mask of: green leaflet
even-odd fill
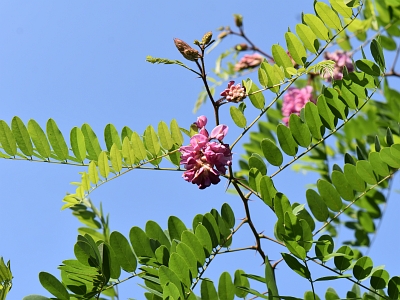
[[[276,283],[274,270],[271,265],[270,260],[269,262],[268,256],[266,256],[265,261],[265,277],[266,283],[268,290],[268,294],[270,297],[270,298],[274,297],[278,297],[279,293],[278,294],[278,289]]]
[[[357,260],[357,261],[353,268],[353,274],[356,279],[359,280],[365,279],[366,277],[370,275],[371,272],[373,267],[373,263],[371,259],[367,256],[364,256]]]
[[[357,107],[356,103],[358,103],[358,98],[357,100],[356,95],[351,92],[341,80],[336,80],[333,85],[335,89],[337,89],[340,91],[339,96],[339,98],[343,100],[349,108],[354,109],[358,108]]]
[[[386,288],[387,285],[389,280],[389,273],[385,270],[377,270],[371,275],[370,284],[374,289],[382,289]]]
[[[388,294],[391,299],[398,299],[398,298],[400,294],[400,278],[399,276],[395,276],[391,278],[388,283]]]
[[[278,124],[277,129],[277,135],[279,143],[282,149],[287,155],[294,156],[296,155],[298,150],[298,146],[291,133],[290,129],[286,126],[282,124]]]
[[[194,255],[197,261],[197,267],[202,266],[205,262],[206,257],[204,249],[202,244],[197,236],[201,234],[196,234],[196,235],[191,232],[187,230],[186,230],[182,233],[181,240],[182,238],[182,243],[186,245],[190,248]],[[207,246],[210,250],[211,253],[211,239],[209,242],[209,247]],[[205,227],[204,230],[206,230]]]
[[[259,92],[260,89],[257,86],[253,81],[250,90],[247,91],[247,93],[253,106],[257,108],[258,109],[263,109],[263,108],[265,104],[265,99],[263,93]]]
[[[185,225],[178,217],[174,216],[170,216],[168,219],[168,230],[171,241],[175,240],[180,241],[182,233],[187,229]]]
[[[171,135],[173,140],[175,141],[173,142],[179,146],[181,146],[183,142],[183,137],[178,125],[177,121],[174,119],[173,119],[170,124]]]
[[[307,58],[306,50],[301,42],[295,34],[291,32],[286,32],[285,34],[285,38],[289,52],[294,61],[301,66],[304,66],[306,62]],[[293,66],[292,64],[291,67]]]
[[[11,125],[12,134],[13,134],[19,149],[26,155],[28,156],[32,156],[33,152],[33,148],[27,128],[19,117],[15,116],[12,120]]]
[[[157,135],[153,127],[154,126],[149,125],[146,129],[144,133],[144,144],[146,148],[152,155],[154,157],[158,155],[160,150],[160,146]]]
[[[384,177],[389,175],[389,169],[387,164],[383,162],[378,152],[371,152],[369,153],[369,157],[368,159],[374,171],[375,172],[379,175]]]
[[[49,119],[46,126],[46,130],[49,141],[57,157],[57,159],[61,160],[65,160],[68,158],[69,154],[68,148],[63,136],[57,125],[53,119]]]
[[[342,246],[335,252],[343,254],[343,256],[335,256],[334,259],[334,263],[337,269],[338,269],[341,271],[343,271],[349,268],[351,265],[354,254],[353,250],[348,246]]]
[[[311,189],[306,190],[306,195],[308,206],[309,206],[312,213],[317,220],[321,222],[325,222],[328,218],[329,216],[329,212],[327,206],[319,194],[315,191]]]
[[[178,299],[180,298],[180,294],[179,290],[176,285],[171,282],[168,282],[163,289],[162,299]],[[152,300],[154,298],[153,296]]]
[[[160,283],[163,287],[170,283],[172,283],[177,287],[182,298],[184,297],[184,294],[181,287],[181,282],[175,273],[167,267],[163,266],[162,265],[159,269],[159,273]]]
[[[297,24],[296,27],[296,32],[306,49],[313,53],[317,53],[317,52],[319,48],[319,42],[316,35],[314,33],[309,27],[303,24]]]
[[[178,244],[176,248],[176,253],[180,255],[179,256],[183,258],[183,259],[186,263],[190,272],[190,278],[195,279],[198,274],[198,263],[195,255],[190,247],[186,244],[182,242]],[[173,270],[172,266],[169,267]],[[201,247],[200,249],[202,251],[203,251]]]
[[[107,124],[104,131],[104,135],[106,146],[108,151],[110,151],[113,144],[115,144],[120,151],[122,147],[121,143],[121,140],[119,136],[118,132],[113,124]]]
[[[113,144],[110,151],[110,157],[111,165],[114,171],[114,172],[119,173],[122,169],[122,157],[121,152],[118,148],[116,144]]]
[[[310,278],[310,274],[309,270],[294,257],[289,254],[285,253],[281,253],[282,256],[287,265],[294,271],[301,276],[308,279]]]
[[[210,235],[208,232],[207,228],[202,224],[198,224],[195,230],[195,235],[198,239],[203,247],[206,257],[208,257],[211,255],[213,246],[212,244],[212,240]]]
[[[240,289],[237,287],[245,287],[249,288],[250,286],[250,284],[247,278],[241,275],[246,273],[242,270],[236,270],[234,276],[235,295],[240,298],[245,298],[248,293],[249,292]]]
[[[89,160],[97,160],[102,150],[101,149],[98,139],[96,135],[92,129],[89,124],[83,124],[81,129],[83,134],[85,138],[85,144],[87,151]]]
[[[322,235],[318,240],[318,241],[315,245],[315,254],[317,258],[324,262],[328,260],[334,249],[334,242],[331,236],[329,235]]]
[[[283,223],[284,221],[285,216],[285,212],[292,212],[292,209],[290,203],[288,199],[285,195],[281,193],[277,193],[275,197],[274,206],[275,213],[279,221]]]
[[[371,165],[368,161],[364,160],[359,160],[361,161],[357,161],[356,168],[358,175],[367,183],[372,185],[377,184],[377,179],[373,169]]]
[[[267,160],[270,163],[275,166],[279,166],[282,164],[283,160],[283,156],[280,150],[271,139],[263,139],[261,142],[261,148],[263,152],[264,156]]]
[[[303,14],[303,19],[307,25],[311,28],[312,31],[319,39],[327,41],[329,40],[331,35],[329,30],[324,24],[321,20],[321,19],[316,16],[312,14]]]
[[[353,13],[352,9],[345,4],[343,0],[329,0],[329,2],[334,10],[339,14],[346,18],[351,18]]]
[[[229,204],[225,203],[224,203],[221,208],[221,216],[228,226],[229,228],[233,228],[235,225],[235,216],[233,211]]]
[[[232,241],[232,237],[228,239],[228,238],[231,234],[231,231],[226,223],[222,218],[219,213],[216,209],[212,209],[210,212],[216,221],[220,234],[220,241],[219,245],[223,247],[228,247],[231,245]]]
[[[320,118],[317,106],[312,102],[308,102],[305,106],[305,116],[306,122],[312,136],[313,137],[318,140],[321,140],[325,132],[325,128]]]
[[[279,92],[279,86],[274,86],[277,85],[281,82],[280,81],[279,79],[276,75],[274,69],[268,62],[264,61],[261,65],[260,68],[262,68],[266,73],[268,80],[267,86],[268,86],[271,91],[271,92],[275,93]]]
[[[295,114],[291,114],[289,120],[289,127],[295,140],[297,143],[299,145],[306,148],[310,145],[311,141],[311,134],[308,128],[307,124],[303,123],[303,122],[300,118],[300,117]]]
[[[234,286],[231,275],[227,272],[226,271],[221,274],[221,275],[219,279],[218,288],[218,293],[219,299],[233,300],[235,296],[235,291]]]
[[[147,158],[147,155],[146,150],[142,141],[139,136],[136,132],[133,132],[131,138],[131,142],[133,150],[133,152],[138,160],[141,161]]]
[[[341,210],[342,206],[342,202],[339,194],[333,186],[327,181],[319,179],[317,183],[318,190],[323,200],[328,207],[333,211],[337,212]]]
[[[322,2],[316,2],[314,6],[314,8],[319,18],[329,27],[333,29],[339,30],[343,29],[341,24],[340,19],[337,15],[331,8],[331,7],[326,4]]]
[[[70,141],[72,150],[75,156],[78,160],[83,162],[86,158],[86,150],[85,139],[83,134],[80,128],[76,127],[75,127],[71,130],[70,135]]]
[[[375,61],[380,67],[381,71],[384,72],[385,70],[385,61],[382,48],[379,42],[375,39],[372,39],[370,47],[371,53]]]
[[[158,125],[158,137],[159,135],[161,145],[164,149],[169,150],[173,147],[174,143],[174,141],[169,130],[167,125],[165,122],[161,121]]]
[[[358,174],[354,165],[350,164],[345,164],[344,169],[344,173],[347,180],[353,189],[359,192],[363,192],[364,191],[366,186],[364,181]]]
[[[126,136],[123,140],[122,147],[122,155],[126,164],[130,166],[133,166],[136,160],[134,153],[133,148],[131,144],[130,139],[127,137]]]
[[[277,191],[274,186],[273,183],[272,179],[268,176],[263,176],[260,181],[260,190],[261,196],[263,200],[266,204],[272,208],[273,206],[273,199],[274,199],[277,192]]]
[[[98,159],[98,169],[100,174],[103,178],[107,178],[110,172],[110,166],[109,168],[107,153],[104,151],[102,151],[99,156]]]
[[[0,121],[0,141],[1,145],[6,153],[14,157],[17,153],[17,148],[16,141],[13,135],[11,130],[5,121],[1,120]]]
[[[191,285],[191,279],[189,266],[183,257],[178,254],[179,253],[173,252],[170,257],[169,264],[168,266],[171,271],[174,272],[179,279],[185,286],[189,288]]]
[[[43,130],[42,129],[35,120],[32,119],[28,121],[28,131],[34,144],[35,148],[35,149],[42,157],[49,158],[51,154],[50,146],[46,136]]]
[[[170,249],[171,245],[171,243],[169,239],[158,223],[155,222],[151,220],[150,220],[146,222],[145,231],[148,237],[155,240],[160,242],[160,244],[166,246],[168,250]]]
[[[372,76],[380,76],[381,74],[380,67],[373,62],[369,60],[365,59],[361,59],[356,61],[356,65],[358,69]]]
[[[207,230],[212,242],[212,246],[213,248],[217,247],[220,243],[220,233],[218,225],[214,217],[211,213],[207,213],[203,216],[203,220],[202,224]]]
[[[212,281],[206,278],[201,282],[200,293],[201,291],[201,299],[218,299],[218,295],[216,290]]]
[[[335,89],[331,88],[325,88],[324,91],[324,96],[327,103],[331,111],[335,116],[336,117],[346,121],[347,118],[348,110],[346,106],[338,97],[338,93]]]
[[[140,227],[136,226],[132,227],[129,234],[129,238],[134,251],[137,257],[140,259],[140,257],[155,257],[154,253],[151,247],[149,238],[146,234]]]
[[[317,102],[317,106],[319,114],[321,118],[321,120],[325,127],[326,127],[331,130],[335,130],[335,117],[331,111],[324,96],[320,95],[318,98]]]
[[[53,295],[59,299],[62,300],[69,300],[70,298],[69,294],[64,286],[57,278],[50,274],[46,272],[40,272],[39,275],[39,280],[43,287]]]
[[[265,88],[268,86],[268,77],[266,71],[262,68],[260,67],[258,70],[258,78],[261,85]]]
[[[260,182],[262,175],[262,173],[258,170],[255,168],[253,168],[249,170],[248,179],[249,177],[249,184],[250,188],[257,192],[260,191]]]
[[[91,161],[89,164],[88,171],[89,178],[90,180],[93,184],[97,184],[98,183],[100,179],[98,173],[98,172],[95,161]]]
[[[122,141],[126,138],[124,137],[128,137],[128,139],[130,139],[133,132],[128,126],[124,126],[122,130],[121,131],[121,139]]]
[[[375,226],[372,218],[369,213],[365,211],[360,210],[358,211],[357,212],[357,218],[364,231],[365,231],[368,233],[374,233],[375,231]]]
[[[278,44],[274,44],[272,47],[272,54],[275,62],[279,67],[283,67],[286,79],[287,78],[291,78],[291,75],[287,73],[286,68],[293,68],[293,64],[292,64],[291,60],[286,52],[283,48],[283,47]]]
[[[230,109],[230,114],[232,119],[236,125],[240,128],[245,128],[247,124],[246,118],[245,117],[242,111],[240,110],[235,106],[231,106]]]
[[[248,164],[250,169],[253,168],[257,169],[262,175],[266,175],[267,171],[267,167],[262,157],[256,153],[253,153],[249,159]]]
[[[347,180],[344,174],[344,173],[334,170],[331,175],[332,182],[338,192],[343,199],[348,201],[352,201],[354,198],[354,194],[353,189],[350,184]]]

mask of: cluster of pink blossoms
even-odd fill
[[[255,53],[251,55],[247,54],[242,57],[238,63],[234,66],[235,71],[239,71],[250,68],[253,68],[261,64],[264,58],[260,55],[256,53]]]
[[[339,80],[343,78],[343,69],[345,65],[348,71],[349,72],[353,72],[354,68],[350,55],[346,52],[339,50],[336,51],[332,53],[326,52],[324,54],[324,58],[327,60],[331,60],[335,62],[335,64],[333,72],[333,79],[335,80]],[[332,78],[329,73],[326,73],[322,75],[324,79],[330,82]]]
[[[228,102],[232,102],[237,103],[241,101],[246,98],[246,90],[244,86],[243,88],[239,82],[237,85],[234,85],[235,81],[230,81],[228,84],[228,86],[220,95],[224,97]]]
[[[283,98],[282,113],[284,117],[282,121],[287,125],[289,121],[290,115],[293,113],[299,115],[301,110],[305,105],[306,103],[310,101],[314,103],[317,101],[312,98],[312,92],[313,88],[311,86],[307,86],[301,89],[295,88],[289,88],[285,94]]]
[[[221,142],[228,132],[228,127],[225,125],[219,125],[215,127],[209,135],[205,127],[207,123],[207,118],[204,116],[200,116],[195,123],[199,129],[199,133],[191,137],[190,141],[190,145],[180,147],[179,151],[181,152],[181,164],[183,164],[186,170],[182,177],[187,181],[198,185],[200,189],[204,189],[212,184],[216,184],[220,182],[219,176],[226,173],[227,167],[231,165],[232,161],[232,154],[228,145]]]

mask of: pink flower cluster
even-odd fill
[[[354,67],[350,56],[348,53],[341,50],[338,50],[332,53],[326,52],[325,52],[323,57],[327,60],[331,60],[335,62],[335,64],[333,72],[333,78],[335,80],[339,80],[343,78],[343,69],[345,65],[349,73],[354,71]],[[322,75],[324,79],[329,82],[333,79],[328,72]]]
[[[299,115],[301,110],[307,102],[312,101],[313,103],[317,102],[312,97],[312,92],[313,88],[311,86],[307,86],[301,89],[295,88],[289,88],[285,94],[283,98],[282,113],[284,117],[283,122],[288,125],[290,115],[293,113]]]
[[[247,54],[242,57],[238,63],[234,66],[235,71],[240,71],[246,69],[255,67],[261,64],[264,58],[260,55],[256,53],[255,53],[251,55]]]
[[[230,81],[228,84],[228,88],[223,91],[220,95],[224,97],[229,102],[233,102],[237,103],[241,101],[246,98],[246,90],[244,86],[243,88],[239,82],[237,85],[234,85],[235,81]]]
[[[182,177],[187,181],[198,185],[200,189],[204,189],[212,184],[216,184],[220,182],[219,176],[226,173],[227,168],[226,167],[231,165],[232,161],[232,154],[228,145],[221,142],[228,132],[228,127],[225,125],[219,125],[215,127],[209,135],[205,127],[207,123],[207,118],[204,116],[200,116],[195,123],[199,129],[199,133],[191,137],[190,141],[190,145],[180,147],[179,151],[181,152],[181,164],[183,164],[186,170]]]

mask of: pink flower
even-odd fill
[[[251,55],[247,54],[243,56],[240,60],[235,66],[235,71],[239,71],[250,68],[253,68],[261,64],[264,59],[263,56],[260,55],[256,53],[255,53]]]
[[[237,85],[234,85],[235,81],[229,81],[228,86],[220,95],[224,97],[228,102],[232,102],[237,103],[245,99],[246,97],[246,90],[244,86],[243,88],[239,82]]]
[[[299,115],[301,110],[307,102],[311,101],[315,104],[316,100],[312,98],[312,92],[313,88],[311,86],[307,86],[301,89],[295,88],[289,88],[285,94],[283,98],[282,113],[284,117],[282,121],[287,125],[288,125],[289,118],[292,113]]]
[[[191,137],[190,141],[190,145],[180,147],[179,151],[181,152],[181,164],[183,164],[186,170],[182,177],[187,181],[198,185],[200,189],[204,189],[212,184],[217,184],[220,180],[219,176],[226,173],[227,167],[231,165],[232,161],[232,154],[228,145],[221,142],[227,133],[229,128],[225,125],[219,125],[213,129],[210,138],[204,127],[201,129],[205,131]],[[205,116],[202,116],[204,121]],[[199,122],[199,117],[197,123]]]
[[[195,123],[198,128],[199,129],[204,128],[207,123],[207,117],[203,115],[199,117],[198,117],[196,122]]]
[[[348,53],[341,50],[336,51],[332,53],[326,52],[325,51],[324,56],[326,60],[331,60],[335,62],[335,64],[333,72],[333,78],[335,80],[339,80],[343,78],[343,69],[345,65],[349,73],[354,71],[354,67],[350,56]],[[330,82],[332,78],[329,73],[326,73],[321,76],[327,81]]]

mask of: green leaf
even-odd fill
[[[175,119],[173,119],[170,124],[171,136],[175,144],[176,144],[179,146],[181,146],[183,142],[183,137],[177,122]]]
[[[248,179],[250,188],[257,192],[259,192],[260,188],[260,181],[262,177],[262,175],[260,171],[255,168],[253,168],[249,170]]]
[[[24,154],[28,156],[32,156],[33,152],[33,148],[32,144],[27,128],[19,117],[15,116],[12,120],[11,125],[12,134],[13,134],[17,144],[19,148]]]
[[[69,154],[68,148],[63,136],[57,125],[53,119],[49,119],[47,123],[46,130],[49,141],[54,151],[54,152],[60,160],[65,160],[68,158]]]
[[[225,203],[224,203],[221,208],[221,216],[224,221],[225,221],[229,228],[233,228],[235,224],[235,216],[233,211],[229,204]]]
[[[338,30],[338,31],[342,29],[342,26],[339,18],[335,12],[331,9],[331,7],[326,4],[322,2],[316,2],[314,7],[317,14],[320,19],[329,27]]]
[[[127,165],[132,166],[133,166],[136,160],[132,146],[129,138],[128,137],[124,137],[122,145],[122,152],[121,152],[125,162],[126,162]]]
[[[315,282],[322,281],[326,281],[335,280],[343,278],[349,278],[353,277],[349,274],[347,274],[343,275],[331,276],[321,277],[314,280]],[[334,298],[332,299],[336,299],[338,298]]]
[[[329,212],[327,206],[319,194],[315,191],[309,188],[306,192],[306,196],[308,205],[312,213],[317,220],[321,222],[325,222],[328,218],[329,216]]]
[[[373,263],[370,257],[366,256],[364,256],[359,259],[358,259],[353,268],[353,273],[354,277],[358,280],[362,280],[366,278],[370,275],[371,272],[373,267]]]
[[[346,120],[347,118],[348,111],[346,106],[338,97],[338,93],[335,89],[331,88],[325,88],[323,93],[328,105],[335,116],[343,120]]]
[[[241,275],[246,273],[242,270],[236,270],[234,276],[235,295],[240,298],[245,298],[248,293],[248,292],[242,290],[237,287],[245,287],[249,288],[250,286],[250,284],[247,278]],[[212,299],[214,298],[209,298]]]
[[[245,117],[242,111],[240,110],[235,106],[231,106],[230,109],[230,114],[232,119],[236,125],[240,128],[245,128],[247,124],[246,118]]]
[[[268,77],[266,71],[262,68],[260,67],[258,70],[258,78],[260,83],[264,88],[268,86]]]
[[[400,168],[400,157],[398,157],[394,156],[391,150],[391,148],[387,147],[384,148],[380,150],[382,151],[379,152],[380,158],[382,161],[391,167],[396,168]]]
[[[39,274],[39,278],[40,282],[44,288],[57,298],[61,300],[69,300],[70,298],[69,294],[65,287],[57,278],[50,274],[46,272],[40,272]]]
[[[270,297],[270,298],[274,297],[278,297],[279,293],[278,294],[278,289],[276,283],[274,270],[271,265],[270,261],[269,260],[267,255],[265,258],[265,277],[266,283],[268,290],[268,294]]]
[[[382,161],[378,152],[371,152],[369,153],[369,157],[368,159],[374,171],[375,172],[379,175],[384,177],[389,175],[389,169],[387,165],[387,164]]]
[[[125,138],[126,136],[129,140],[133,132],[128,126],[124,126],[122,130],[121,131],[121,140],[123,141]]]
[[[219,279],[218,289],[218,293],[219,299],[233,300],[235,296],[234,284],[233,284],[231,275],[227,272],[226,271],[221,274],[221,275]]]
[[[155,240],[160,242],[161,245],[165,245],[169,251],[171,246],[171,242],[162,229],[159,224],[158,224],[154,221],[150,220],[146,222],[145,231],[148,237]]]
[[[169,264],[169,269],[175,273],[179,279],[186,287],[190,287],[191,283],[190,272],[189,266],[186,262],[185,259],[175,252],[173,252],[170,257]]]
[[[275,197],[274,205],[275,213],[278,218],[279,221],[284,222],[285,214],[285,212],[292,212],[292,209],[290,203],[288,199],[285,195],[281,193],[277,193]]]
[[[370,47],[371,53],[375,61],[380,67],[381,71],[384,72],[385,70],[385,61],[382,48],[379,42],[375,39],[374,38],[371,42]]]
[[[347,180],[353,189],[359,192],[361,192],[365,191],[366,185],[364,181],[358,174],[355,166],[347,163],[344,167],[344,173]]]
[[[295,140],[298,144],[299,145],[306,148],[310,145],[311,141],[311,134],[306,124],[302,122],[302,121],[299,116],[295,114],[291,114],[289,120],[289,127]]]
[[[285,39],[287,44],[288,50],[291,56],[296,63],[301,66],[304,66],[307,59],[307,54],[305,49],[303,45],[296,35],[294,33],[290,32],[286,32],[285,35]],[[293,66],[292,64],[291,67]]]
[[[380,68],[373,62],[369,60],[365,59],[361,59],[356,61],[356,65],[358,69],[366,73],[367,74],[374,76],[380,76],[381,74]]]
[[[137,262],[136,258],[128,241],[120,232],[115,231],[110,234],[110,242],[111,246],[114,251],[117,260],[122,269],[128,272],[135,272],[137,266]]]
[[[28,131],[34,144],[35,148],[36,151],[42,156],[46,158],[49,158],[51,154],[50,146],[46,136],[43,130],[42,129],[35,120],[32,119],[28,121]]]
[[[122,147],[120,138],[118,132],[113,124],[107,124],[104,131],[104,134],[106,146],[109,152],[113,144],[116,144],[117,148],[120,150]]]
[[[319,39],[327,41],[329,40],[330,32],[329,30],[321,20],[321,19],[316,16],[312,14],[304,14],[303,17],[304,22],[310,27],[312,31]]]
[[[324,96],[320,95],[318,98],[317,102],[317,106],[319,114],[321,118],[321,120],[325,127],[326,127],[331,130],[335,130],[335,125],[334,123],[335,117],[331,110],[330,109]]]
[[[317,181],[317,184],[318,190],[323,200],[330,210],[337,212],[341,210],[342,206],[342,202],[339,194],[332,184],[325,180],[321,179]]]
[[[315,34],[309,27],[303,24],[297,24],[296,27],[296,32],[299,37],[304,45],[306,49],[313,53],[317,53],[317,52],[319,48],[319,42],[316,35]]]
[[[180,241],[182,233],[187,229],[185,225],[178,217],[174,216],[170,216],[168,219],[168,230],[170,237],[171,241],[176,240]]]
[[[260,190],[261,196],[263,200],[266,204],[272,208],[273,204],[273,200],[277,192],[273,184],[272,179],[268,176],[263,176],[260,181]]]
[[[305,106],[305,119],[310,132],[313,137],[318,140],[321,140],[325,131],[325,127],[324,127],[319,115],[319,112],[317,106],[312,102],[307,102]]]
[[[282,256],[287,265],[294,271],[301,276],[307,279],[310,279],[310,274],[309,270],[294,257],[291,255],[287,253],[281,253]]]
[[[248,94],[251,102],[253,105],[255,107],[262,110],[265,104],[265,99],[263,93],[258,90],[260,90],[254,82],[253,82],[249,91],[247,91]]]
[[[166,266],[161,266],[159,269],[159,274],[160,282],[161,286],[165,287],[167,284],[172,283],[177,287],[182,298],[183,299],[184,299],[184,295],[181,286],[181,282],[176,274]]]
[[[11,130],[6,122],[2,120],[0,120],[0,141],[1,145],[6,153],[12,156],[14,156],[17,154],[17,150],[16,141],[13,135]]]
[[[358,101],[358,99],[356,99],[356,95],[351,92],[342,81],[338,80],[337,80],[333,83],[333,87],[338,90],[339,90],[339,98],[343,100],[349,108],[354,109],[356,109],[357,108],[356,101]]]
[[[203,221],[202,223],[207,230],[211,239],[213,248],[217,247],[220,243],[220,233],[218,225],[214,217],[211,213],[206,213],[203,217]]]
[[[85,138],[80,128],[76,127],[75,127],[71,130],[70,135],[71,148],[76,158],[80,161],[84,161],[86,158],[86,151]]]
[[[279,166],[282,164],[283,160],[283,156],[280,150],[271,139],[266,138],[261,141],[261,146],[264,156],[270,164],[274,165],[275,166]]]
[[[154,253],[151,247],[149,238],[146,234],[140,227],[135,226],[131,228],[129,235],[130,241],[132,246],[135,253],[138,258],[143,257],[155,257]]]
[[[268,62],[264,61],[261,65],[260,68],[262,68],[266,73],[268,78],[268,82],[267,86],[270,88],[271,92],[276,93],[279,91],[279,86],[274,86],[277,85],[281,82],[280,81],[279,79],[276,75],[274,69]]]
[[[185,261],[190,270],[191,276],[192,279],[196,278],[196,277],[198,273],[198,262],[195,255],[192,250],[191,247],[183,242],[182,242],[177,245],[176,250],[176,251]],[[203,250],[200,244],[200,250],[203,251]],[[171,269],[173,269],[172,265],[171,267],[170,265]]]
[[[377,183],[377,180],[375,174],[371,165],[368,161],[364,160],[359,160],[361,161],[357,161],[356,168],[358,174],[363,180],[369,184],[373,185]]]
[[[153,127],[154,126],[149,125],[146,129],[144,133],[144,143],[146,148],[153,156],[157,156],[160,150],[160,146],[157,135]]]
[[[296,155],[298,150],[298,146],[292,135],[292,133],[288,127],[282,124],[278,124],[277,129],[277,135],[279,143],[282,149],[287,155],[294,156]]]
[[[354,199],[354,194],[353,189],[343,173],[338,171],[334,170],[331,175],[331,179],[333,184],[340,195],[344,200],[351,201]]]
[[[334,249],[334,243],[332,237],[329,235],[322,235],[318,240],[318,241],[315,246],[315,254],[319,260],[323,262],[327,261],[332,253]]]
[[[352,13],[353,13],[352,9],[345,4],[343,0],[329,0],[329,2],[334,10],[339,14],[346,18],[352,18]]]
[[[105,178],[107,178],[109,174],[110,170],[108,162],[108,158],[106,152],[104,151],[102,151],[99,156],[98,161],[98,168],[101,176]]]
[[[115,172],[119,173],[122,169],[122,157],[121,152],[118,148],[116,144],[113,144],[110,151],[110,157],[111,165]]]
[[[195,235],[198,239],[203,247],[205,254],[206,257],[209,257],[211,255],[213,246],[211,237],[206,227],[202,224],[198,224],[195,231]]]
[[[374,233],[375,231],[375,226],[373,221],[372,218],[369,213],[365,211],[360,210],[358,211],[357,212],[357,218],[359,222],[362,227],[362,229],[368,233]]]
[[[173,147],[174,141],[170,133],[167,125],[165,122],[161,121],[158,125],[158,135],[160,139],[160,142],[163,148],[169,150]]]
[[[387,50],[392,51],[396,50],[397,48],[396,42],[395,41],[392,37],[383,35],[380,35],[380,42],[382,47]]]
[[[83,124],[81,129],[83,134],[85,138],[85,144],[87,151],[88,155],[88,159],[93,160],[97,160],[102,150],[101,149],[98,139],[96,135],[92,129],[88,124]]]
[[[398,299],[398,298],[400,295],[400,278],[399,276],[395,276],[391,278],[388,283],[388,290],[387,290],[389,298],[392,299]]]
[[[203,246],[197,236],[191,232],[187,230],[185,230],[182,234],[181,238],[183,242],[178,245],[182,244],[186,245],[190,248],[194,255],[197,261],[197,266],[203,266],[204,263],[206,258]],[[211,240],[210,242],[210,250],[211,248]],[[185,254],[185,256],[189,256],[187,255]]]
[[[140,138],[140,136],[135,132],[133,132],[131,138],[132,147],[136,158],[140,161],[146,159],[147,155],[146,150],[142,141]]]
[[[90,180],[93,184],[97,184],[98,183],[100,179],[98,173],[98,172],[95,161],[91,161],[89,164],[88,171],[89,178]]]
[[[289,68],[293,68],[293,64],[290,58],[286,52],[283,48],[283,47],[278,44],[274,44],[272,47],[272,55],[276,64],[279,66],[285,68],[283,69]],[[286,78],[290,78],[292,77],[285,69],[285,76]],[[297,42],[301,45],[300,41]],[[305,49],[304,52],[305,54]]]
[[[349,268],[351,265],[354,254],[353,250],[348,246],[342,246],[335,252],[338,253],[345,254],[342,256],[338,256],[334,257],[334,263],[337,269],[338,269],[341,271],[343,271]]]
[[[200,289],[201,295],[201,299],[218,299],[218,295],[216,290],[212,281],[208,279],[203,280],[201,283],[201,287]]]
[[[257,169],[262,175],[266,175],[267,171],[267,168],[262,157],[256,153],[253,153],[251,157],[249,159],[249,167],[250,169],[253,168]]]
[[[21,300],[49,300],[51,299],[43,296],[37,295],[28,295],[30,296],[26,296]]]
[[[163,289],[163,292],[162,299],[168,299],[172,300],[175,299],[180,299],[180,294],[179,290],[176,286],[176,285],[171,282],[168,282]],[[151,299],[154,299],[154,295],[153,298]]]

